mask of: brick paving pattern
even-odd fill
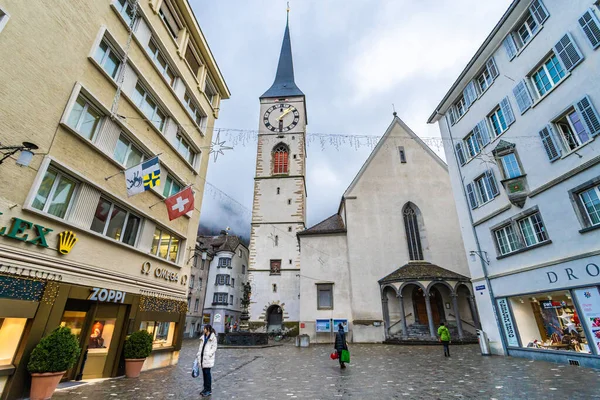
[[[600,370],[506,357],[481,357],[477,345],[451,346],[452,358],[444,358],[442,348],[434,346],[351,345],[352,362],[346,370],[340,370],[337,362],[330,359],[331,345],[314,345],[305,349],[287,345],[262,349],[218,349],[213,376],[213,399],[452,399],[600,399]],[[197,350],[198,341],[185,341],[178,365],[142,373],[140,379],[114,379],[56,392],[53,399],[133,400],[198,399],[202,386],[202,375],[195,379],[191,377],[191,365]]]

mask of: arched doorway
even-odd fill
[[[283,312],[281,307],[277,305],[273,305],[268,308],[266,315],[267,315],[267,332],[271,332],[281,330],[283,325]]]
[[[425,299],[422,288],[418,287],[413,290],[412,298],[414,307],[415,323],[425,325],[429,324]],[[442,295],[440,293],[436,288],[432,287],[430,290],[430,298],[431,312],[434,325],[438,326],[441,321],[445,320]]]

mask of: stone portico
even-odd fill
[[[395,339],[406,340],[415,339],[430,340],[436,338],[437,328],[442,321],[449,326],[453,337],[458,336],[458,340],[473,339],[480,326],[470,278],[424,261],[411,261],[390,274],[379,280],[386,340]]]

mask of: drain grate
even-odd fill
[[[577,360],[568,359],[569,363],[569,365],[580,366],[580,362]]]

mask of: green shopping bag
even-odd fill
[[[342,350],[341,355],[341,362],[348,363],[350,363],[350,354],[348,350]]]

